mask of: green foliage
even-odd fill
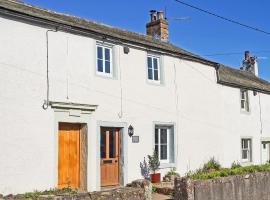
[[[151,171],[155,174],[155,173],[158,169],[160,165],[160,164],[157,152],[155,151],[154,151],[152,156],[150,155],[148,155],[148,164]]]
[[[71,188],[64,188],[60,190],[55,188],[56,189],[52,189],[44,191],[39,191],[29,192],[24,194],[24,198],[35,199],[37,199],[39,196],[44,195],[58,195],[65,194],[72,195],[77,194],[77,191]]]
[[[157,192],[157,188],[153,186],[152,187],[152,193],[156,193]]]
[[[202,170],[205,172],[215,171],[220,170],[221,166],[219,162],[216,160],[215,159],[213,156],[208,162],[204,164]]]
[[[180,176],[179,173],[176,172],[176,168],[175,167],[173,168],[168,172],[167,172],[166,176]]]
[[[259,165],[254,165],[243,167],[236,167],[228,169],[226,168],[220,168],[219,170],[207,172],[201,169],[199,169],[194,172],[190,172],[186,175],[189,177],[195,180],[203,180],[216,178],[221,177],[225,177],[234,175],[238,175],[251,173],[258,172],[266,171],[270,170],[270,164],[264,164],[266,165],[262,165],[258,166]]]
[[[234,169],[242,167],[240,163],[238,162],[236,162],[234,161],[231,166],[231,169]]]

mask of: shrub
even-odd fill
[[[203,165],[203,169],[201,169],[205,172],[214,171],[220,170],[221,166],[218,161],[217,162],[213,156],[208,162]]]
[[[203,180],[216,178],[221,177],[225,177],[235,175],[239,175],[244,174],[257,172],[266,171],[270,170],[270,164],[266,164],[264,165],[259,165],[261,166],[255,165],[254,165],[243,167],[236,167],[228,169],[224,168],[220,168],[219,170],[213,171],[209,171],[207,172],[202,169],[199,169],[194,172],[189,172],[186,176],[192,178],[190,179],[199,180]]]
[[[149,167],[151,171],[155,174],[158,169],[160,165],[159,159],[158,155],[156,151],[154,151],[152,156],[150,155],[148,155],[148,160],[149,158],[148,163]]]
[[[231,165],[231,169],[234,169],[242,167],[240,163],[239,162],[235,162],[235,160]]]
[[[180,176],[179,173],[176,172],[176,168],[172,168],[169,172],[167,172],[166,176]]]

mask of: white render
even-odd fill
[[[60,120],[88,123],[88,191],[100,190],[100,184],[98,179],[99,159],[98,124],[102,123],[115,124],[126,124],[125,130],[131,123],[134,128],[135,134],[140,137],[140,143],[132,143],[131,138],[125,135],[126,150],[125,173],[125,184],[141,177],[139,164],[148,154],[152,154],[154,143],[154,123],[174,124],[176,137],[175,148],[176,162],[168,167],[175,167],[183,176],[187,171],[196,169],[213,156],[225,167],[229,167],[233,161],[241,161],[241,138],[252,138],[252,164],[262,164],[261,141],[270,141],[270,95],[260,93],[256,96],[249,90],[250,113],[243,112],[240,108],[240,89],[217,84],[216,70],[210,66],[169,56],[156,52],[161,58],[161,65],[163,69],[164,79],[161,84],[149,83],[147,79],[147,49],[131,48],[129,54],[124,54],[122,45],[114,45],[113,49],[114,67],[114,78],[102,77],[96,74],[96,39],[63,32],[49,32],[49,57],[50,101],[97,105],[97,109],[93,113],[82,114],[78,117],[50,108],[43,110],[42,106],[46,96],[46,33],[48,29],[11,19],[0,17],[0,121],[1,126],[0,137],[0,193],[4,194],[29,192],[35,190],[43,190],[57,187],[57,139],[58,129],[57,124]],[[161,170],[163,174],[171,168],[166,167]],[[260,111],[262,122],[260,123]]]

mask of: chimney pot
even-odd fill
[[[245,51],[245,59],[246,61],[249,60],[250,56],[249,57],[250,52],[249,51]]]
[[[157,21],[156,20],[156,10],[151,10],[150,12],[151,22]]]
[[[158,11],[157,14],[158,20],[163,20],[164,18],[164,12],[162,11]]]

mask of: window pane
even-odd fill
[[[103,61],[99,59],[98,60],[98,70],[99,72],[103,72]]]
[[[105,60],[110,61],[110,49],[106,48],[105,49]]]
[[[158,130],[159,129],[155,129],[155,144],[158,144],[159,143]]]
[[[242,159],[247,159],[248,158],[247,151],[248,150],[242,150]]]
[[[241,91],[241,99],[245,99],[245,92],[243,91]]]
[[[116,154],[116,142],[115,138],[116,136],[116,132],[114,131],[110,131],[109,140],[109,144],[110,142],[109,147],[110,151],[109,153],[110,157],[109,155],[110,158],[114,158],[116,157],[115,152]]]
[[[154,80],[159,80],[158,74],[158,70],[154,70]]]
[[[241,100],[241,108],[244,109],[245,107],[245,100]]]
[[[160,145],[161,150],[160,148],[161,151],[160,154],[160,159],[163,160],[167,160],[167,145]]]
[[[153,80],[153,78],[152,69],[148,69],[148,79]]]
[[[161,142],[159,143],[163,144],[167,144],[167,129],[161,129],[160,138]]]
[[[155,145],[155,151],[157,154],[158,156],[159,154],[159,146],[157,145]]]
[[[148,69],[152,69],[152,58],[150,57],[148,57]]]
[[[110,62],[109,61],[105,61],[105,71],[106,73],[110,73]]]
[[[157,58],[153,58],[154,68],[154,69],[158,70],[158,65]]]
[[[106,156],[106,134],[105,130],[103,130],[101,131],[101,135],[100,150],[100,156],[101,158],[105,158]]]
[[[98,59],[103,59],[103,48],[101,47],[97,47]]]

